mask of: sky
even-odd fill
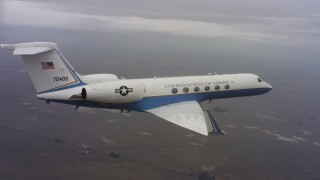
[[[141,78],[159,76],[201,75],[209,73],[254,73],[273,86],[273,90],[267,94],[255,97],[218,100],[201,104],[213,112],[214,116],[228,135],[220,137],[203,137],[171,124],[149,114],[133,112],[125,116],[108,110],[84,108],[74,111],[74,107],[58,104],[47,104],[35,98],[35,91],[20,58],[12,55],[9,51],[0,50],[0,82],[4,88],[0,88],[0,115],[0,178],[20,179],[25,176],[31,179],[72,179],[127,178],[141,179],[147,177],[151,179],[193,179],[203,171],[208,171],[218,179],[298,179],[320,178],[318,170],[320,141],[319,120],[320,75],[319,71],[320,19],[320,2],[316,0],[284,0],[280,1],[242,0],[238,1],[224,0],[175,0],[167,1],[145,0],[94,0],[89,2],[84,0],[32,0],[18,1],[0,0],[0,43],[15,43],[35,41],[47,41],[56,42],[66,58],[80,74],[111,73],[128,78]],[[90,146],[95,152],[87,156],[77,151],[85,146]],[[120,154],[120,159],[116,160],[108,156],[112,152]],[[53,141],[57,136],[64,141],[59,146]],[[38,176],[29,172],[40,172]]]
[[[233,2],[231,1],[189,1],[170,1],[170,6],[167,1],[93,1],[89,4],[84,1],[77,1],[77,3],[70,1],[62,3],[58,1],[8,1],[6,0],[2,2],[2,11],[1,22],[5,24],[24,25],[40,27],[60,28],[65,29],[85,29],[91,31],[99,31],[103,32],[112,31],[124,31],[151,32],[179,36],[216,39],[220,38],[244,41],[255,41],[276,44],[296,45],[301,46],[308,47],[319,44],[319,24],[320,20],[319,7],[320,2],[311,0],[303,1],[299,0],[273,1],[263,1],[251,0]]]

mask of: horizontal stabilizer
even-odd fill
[[[16,55],[33,55],[41,53],[55,49],[57,49],[57,45],[55,43],[45,42],[32,42],[28,43],[12,44],[0,44],[1,49],[2,48],[9,49],[13,50],[13,54]]]
[[[15,50],[13,52],[14,55],[32,55],[42,53],[53,49],[49,47],[33,47],[31,48],[15,48]]]

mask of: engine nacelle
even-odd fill
[[[91,74],[89,75],[82,75],[81,78],[85,83],[92,84],[105,82],[107,81],[118,80],[118,77],[116,75],[112,74]]]
[[[93,84],[84,86],[82,90],[81,95],[84,100],[86,100],[103,103],[129,103],[138,101],[145,97],[145,87],[143,83],[138,81],[122,80],[118,81],[113,81],[102,83]]]

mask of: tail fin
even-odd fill
[[[56,44],[47,42],[29,42],[31,43],[26,43],[7,45],[0,45],[1,48],[12,49],[14,55],[21,55],[24,62],[35,87],[37,93],[41,93],[54,91],[64,89],[81,85],[84,85],[84,83],[74,69],[61,54]]]

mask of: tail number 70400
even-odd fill
[[[66,76],[64,77],[53,77],[54,82],[63,81],[68,81],[68,77]]]

